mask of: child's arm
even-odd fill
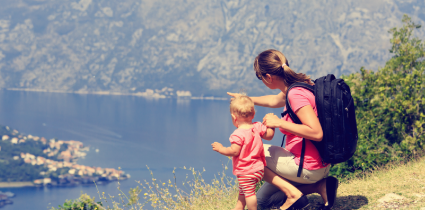
[[[224,147],[221,143],[215,142],[212,145],[213,150],[218,152],[223,155],[228,156],[235,156],[239,155],[241,148],[242,147],[236,144],[231,144],[231,146],[229,147]]]
[[[272,140],[274,136],[275,130],[274,128],[267,128],[266,132],[264,133],[262,137],[264,140],[268,140],[268,141]]]

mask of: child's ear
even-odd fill
[[[231,117],[232,115],[232,120],[235,121],[236,121],[236,117],[232,112]]]
[[[252,121],[254,119],[256,111],[255,113],[255,110],[254,110],[252,115],[249,119]]]

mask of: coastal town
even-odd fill
[[[43,166],[44,170],[40,172],[40,179],[30,180],[35,187],[57,186],[73,186],[81,184],[102,184],[106,182],[126,179],[131,176],[123,171],[112,168],[105,168],[81,165],[76,163],[79,158],[84,158],[89,150],[89,147],[84,147],[83,143],[79,141],[71,140],[68,141],[52,139],[48,140],[43,137],[28,135],[19,135],[19,131],[13,130],[10,135],[2,135],[2,141],[9,141],[13,145],[22,144],[29,141],[39,142],[46,147],[43,152],[47,158],[42,156],[37,156],[29,153],[21,152],[20,155],[13,156],[13,160],[22,160],[26,164],[30,164],[34,166]]]
[[[2,176],[0,178],[0,188],[4,188],[8,189],[18,187],[71,187],[81,185],[101,185],[113,181],[124,180],[130,178],[130,175],[121,170],[112,168],[104,168],[93,166],[82,165],[77,163],[78,159],[85,158],[90,149],[80,141],[70,140],[47,139],[43,137],[23,134],[14,129],[11,129],[7,126],[0,126],[0,164]],[[0,208],[6,205],[13,204],[13,197],[16,195],[9,191],[5,192],[0,192]],[[20,173],[23,176],[15,176]]]

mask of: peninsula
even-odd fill
[[[73,140],[64,141],[66,140],[50,139],[48,140],[44,137],[23,134],[6,126],[0,126],[0,188],[11,187],[26,187],[33,186],[37,187],[56,186],[73,186],[81,184],[100,184],[117,180],[123,180],[129,178],[129,174],[124,173],[124,171],[112,168],[104,168],[77,164],[77,160],[86,156],[86,152],[89,152],[89,147],[85,147],[82,142]]]

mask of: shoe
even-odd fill
[[[328,204],[326,207],[324,203],[323,206],[322,210],[323,209],[331,209],[335,202],[337,194],[338,182],[338,180],[334,177],[330,176],[326,178],[326,192],[328,200]]]
[[[300,210],[308,206],[309,205],[309,201],[307,197],[304,195],[302,196],[288,208],[286,209],[289,210]]]

